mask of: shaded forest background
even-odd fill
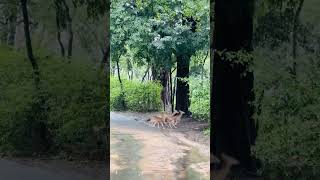
[[[291,0],[283,1],[258,2],[256,8],[254,35],[254,65],[256,101],[256,110],[255,117],[259,124],[258,136],[254,150],[257,156],[263,161],[264,171],[267,174],[273,179],[318,179],[320,175],[317,169],[320,167],[319,160],[320,145],[319,97],[320,87],[316,79],[319,79],[320,37],[320,29],[319,14],[320,6],[319,1],[313,0],[299,0],[293,1]]]
[[[5,0],[0,2],[0,75],[1,79],[0,88],[0,152],[4,155],[34,156],[41,155],[57,155],[67,159],[78,158],[100,160],[105,159],[107,151],[106,130],[106,119],[108,119],[107,94],[107,79],[105,67],[109,51],[108,46],[108,1],[100,0],[90,1],[52,0],[48,1],[36,0],[25,0],[17,1]]]

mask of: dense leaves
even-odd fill
[[[0,98],[0,132],[1,144],[0,148],[3,153],[30,153],[46,151],[48,150],[54,152],[66,152],[70,154],[82,156],[91,153],[87,158],[97,158],[101,159],[106,147],[105,144],[105,132],[96,130],[104,126],[104,110],[105,90],[101,84],[102,80],[97,78],[97,72],[90,63],[74,63],[70,64],[60,59],[54,58],[39,57],[39,65],[42,70],[42,84],[39,91],[34,91],[34,89],[29,62],[25,60],[21,54],[13,52],[5,48],[1,47],[0,70],[0,76],[3,80],[0,84],[1,93]],[[41,137],[34,134],[34,132],[40,133],[43,129],[47,140],[43,142],[40,140],[34,143],[35,137]]]

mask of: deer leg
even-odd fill
[[[176,128],[177,128],[175,124],[172,125]]]

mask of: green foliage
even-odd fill
[[[124,99],[127,110],[140,112],[159,111],[161,107],[160,96],[161,88],[162,88],[160,84],[156,82],[143,82],[135,81],[123,80],[124,90],[124,95],[122,95],[120,85],[117,79],[113,77],[111,80],[111,87],[110,91],[111,97],[110,102],[111,110],[124,110],[124,107],[120,104],[120,100]]]
[[[52,151],[62,150],[63,151],[72,145],[72,149],[67,149],[71,153],[81,153],[82,155],[89,152],[105,149],[105,139],[100,136],[99,132],[93,129],[104,127],[104,121],[105,91],[102,79],[98,78],[98,71],[94,69],[92,64],[76,62],[68,63],[62,59],[43,57],[38,57],[40,72],[41,85],[39,90],[35,90],[32,75],[32,71],[30,62],[22,58],[22,55],[1,47],[0,60],[0,76],[2,80],[0,84],[1,93],[0,96],[0,147],[2,152],[22,152],[29,153],[35,143],[31,141],[38,137],[34,133],[39,128],[44,127],[44,130],[48,131],[45,139],[49,144]]]
[[[189,77],[190,91],[190,99],[191,101],[190,110],[192,113],[193,118],[197,120],[210,122],[210,116],[209,118],[210,108],[210,81],[208,78],[204,79],[202,79],[198,77],[191,77],[190,79]]]
[[[203,131],[204,135],[209,136],[210,136],[210,128],[208,128]]]
[[[292,62],[292,58],[288,55],[287,57],[284,52],[288,52],[287,46],[283,45],[278,51],[271,52],[265,49],[260,48],[256,50],[255,59],[255,83],[256,92],[259,93],[263,90],[265,91],[262,103],[262,113],[258,117],[260,124],[259,134],[255,151],[258,157],[262,159],[264,165],[263,169],[265,174],[270,175],[272,180],[281,177],[281,179],[315,179],[320,176],[319,172],[314,168],[320,166],[320,148],[319,144],[320,136],[319,130],[320,126],[319,120],[320,116],[320,98],[320,85],[318,80],[320,73],[319,62],[314,54],[300,56],[297,60],[297,76],[295,77],[290,74],[288,68]]]
[[[124,0],[120,0],[112,3],[111,20],[111,24],[110,28],[113,35],[111,42],[112,59],[119,60],[119,57],[124,55],[129,51],[133,53],[133,61],[141,65],[149,63],[156,67],[160,67],[168,70],[173,67],[176,60],[172,58],[172,54],[186,54],[189,56],[193,55],[197,50],[208,47],[209,41],[209,20],[208,16],[209,10],[207,1],[200,0],[191,2],[173,1],[152,1],[154,2],[142,1],[131,2]],[[191,31],[193,24],[187,19],[192,17],[197,24],[195,32]]]

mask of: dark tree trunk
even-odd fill
[[[122,106],[123,110],[126,110],[126,105],[124,97],[125,97],[124,87],[122,81],[120,71],[119,61],[120,57],[120,55],[116,61],[117,70],[118,78],[120,85],[120,89],[121,93],[120,91],[122,98],[120,99]]]
[[[152,80],[155,81],[159,79],[158,70],[157,72],[156,68],[154,64],[151,65],[152,76]]]
[[[299,19],[300,13],[302,9],[304,1],[305,0],[300,0],[299,4],[294,16],[293,28],[292,37],[292,49],[293,63],[292,68],[290,72],[294,79],[295,79],[296,75],[296,68],[297,62],[296,64],[297,50],[297,32],[299,23]]]
[[[118,79],[121,86],[122,86],[122,83],[120,71],[119,60],[116,61],[117,71]]]
[[[68,36],[68,59],[71,59],[72,58],[73,46],[73,33],[72,24],[72,20],[69,15],[67,29],[69,35]]]
[[[150,68],[149,67],[148,65],[146,72],[145,70],[145,73],[141,81],[142,82],[143,82],[145,78],[148,74]]]
[[[209,54],[209,51],[207,51],[206,55],[202,63],[201,77],[202,81],[204,77],[204,73],[205,67],[204,69],[206,61],[206,60]]]
[[[166,110],[166,107],[169,103],[170,96],[169,85],[169,75],[170,71],[168,71],[162,68],[160,71],[160,75],[158,80],[160,80],[162,86],[161,95],[161,99],[163,103],[164,111]]]
[[[12,13],[9,18],[8,21],[8,29],[7,44],[10,46],[14,46],[15,42],[16,29],[17,13]]]
[[[62,0],[63,5],[65,10],[66,26],[68,34],[68,52],[67,56],[69,60],[70,59],[72,58],[73,46],[73,32],[72,23],[72,19],[70,15],[70,12],[69,7],[65,0]]]
[[[47,111],[44,105],[47,98],[39,93],[35,96],[40,100],[31,105],[32,111],[31,109],[32,114],[30,118],[31,118],[30,128],[32,144],[32,152],[43,152],[47,151],[50,147],[51,143],[50,133],[49,132],[46,123],[42,121],[47,118],[45,112]],[[27,4],[27,0],[20,0],[23,17],[25,37],[27,53],[33,69],[35,84],[37,92],[40,87],[39,85],[40,81],[40,77],[39,68],[36,60],[33,55],[32,46],[29,27],[29,20]]]
[[[170,97],[171,111],[173,114],[174,110],[174,96],[173,91],[174,93],[173,89],[172,80],[172,71],[170,70],[169,78],[170,82],[169,81],[170,93]]]
[[[189,110],[190,101],[189,94],[189,83],[179,79],[180,78],[189,78],[189,72],[190,60],[190,56],[184,55],[177,55],[177,73],[176,77],[178,78],[177,80],[176,93],[176,109],[179,110],[184,111],[187,116],[191,114],[191,113]]]
[[[64,59],[65,56],[65,49],[61,39],[61,25],[58,15],[56,15],[56,19],[57,31],[57,39],[60,47],[61,55]]]
[[[293,31],[292,36],[293,42],[292,46],[293,44],[292,50],[293,58],[295,59],[297,55],[297,31],[299,23],[299,19],[300,13],[302,9],[304,1],[305,0],[300,0],[297,10],[295,13],[294,21],[293,26]]]
[[[21,6],[23,17],[24,24],[25,40],[26,44],[27,54],[32,66],[33,70],[35,83],[37,88],[38,88],[39,83],[40,79],[39,74],[39,68],[36,60],[34,57],[33,53],[31,40],[29,26],[29,19],[27,5],[27,0],[21,0]]]
[[[236,158],[240,161],[240,167],[246,170],[252,170],[252,160],[250,146],[254,144],[256,136],[256,131],[252,115],[253,115],[254,108],[249,102],[254,100],[253,83],[254,77],[252,72],[247,72],[247,76],[242,76],[242,72],[246,72],[247,65],[233,63],[236,59],[230,61],[226,60],[224,55],[220,56],[216,51],[236,52],[240,50],[244,50],[248,52],[252,51],[253,16],[254,0],[216,0],[214,10],[215,14],[213,40],[211,46],[214,50],[212,86],[211,87],[211,115],[212,119],[211,142],[212,145],[211,150],[216,156],[221,157],[221,153],[225,153]]]

